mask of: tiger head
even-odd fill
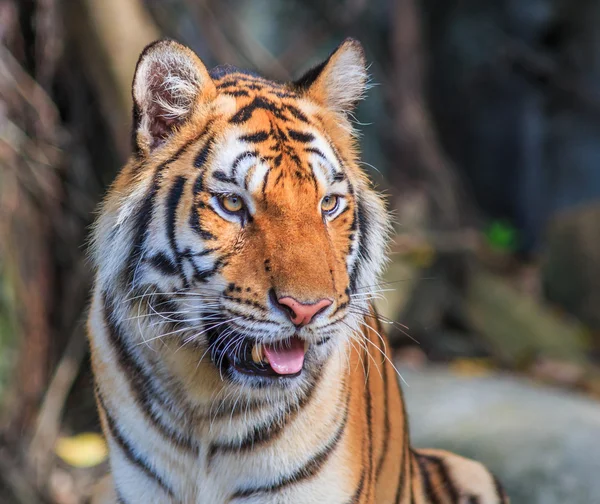
[[[138,62],[133,85],[133,155],[109,191],[95,229],[94,250],[98,291],[115,299],[128,314],[135,335],[161,353],[165,348],[195,351],[197,365],[208,366],[224,380],[238,385],[290,387],[323,366],[333,351],[346,345],[368,310],[365,291],[375,284],[383,264],[388,221],[382,202],[359,167],[356,137],[349,119],[368,82],[363,50],[358,42],[347,39],[324,61],[293,83],[278,83],[227,65],[208,71],[192,50],[167,39],[146,47]]]

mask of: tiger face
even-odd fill
[[[94,250],[100,288],[118,295],[133,313],[141,340],[162,353],[163,346],[196,350],[199,364],[206,364],[226,382],[253,388],[279,387],[287,390],[320,371],[332,354],[346,346],[364,318],[367,300],[360,292],[375,283],[383,263],[387,221],[383,205],[358,166],[355,137],[348,116],[364,91],[367,78],[363,50],[356,41],[346,40],[327,60],[294,83],[280,84],[232,67],[217,67],[209,72],[192,51],[172,41],[161,41],[146,48],[139,61],[134,81],[134,155],[108,194],[96,230]]]

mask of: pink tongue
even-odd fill
[[[273,370],[280,375],[285,375],[298,373],[302,368],[304,360],[304,342],[295,336],[290,342],[280,343],[273,345],[264,344],[264,350],[266,355]]]

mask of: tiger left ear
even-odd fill
[[[148,154],[161,145],[192,116],[198,105],[212,100],[216,94],[216,88],[205,66],[192,50],[172,40],[165,39],[155,42],[146,47],[140,56],[135,72],[132,91],[133,99],[133,147],[136,154],[142,156]]]
[[[338,112],[349,113],[356,107],[357,102],[363,98],[366,89],[368,78],[365,55],[361,43],[354,39],[348,37],[326,60],[309,71],[302,77],[294,82],[294,87],[313,100],[330,109]]]

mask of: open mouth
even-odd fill
[[[310,344],[295,336],[289,339],[270,344],[255,342],[245,342],[242,349],[237,351],[226,351],[226,357],[233,368],[239,372],[248,375],[270,377],[292,377],[300,375],[302,371],[306,352]]]
[[[211,359],[221,371],[234,370],[239,373],[247,376],[268,378],[272,379],[291,378],[301,375],[306,365],[307,352],[313,347],[318,348],[330,341],[331,336],[327,335],[317,341],[311,343],[295,336],[272,343],[260,342],[250,337],[242,338],[222,326],[217,330],[213,329],[208,332],[208,338],[211,349]]]

